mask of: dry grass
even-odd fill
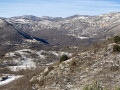
[[[32,77],[36,75],[37,75],[44,70],[44,67],[39,67],[41,68],[38,68],[34,70],[26,70],[22,72],[22,71],[18,73],[22,75],[23,73],[24,75],[24,76],[16,80],[15,80],[12,82],[8,84],[1,86],[0,85],[0,90],[33,90],[32,87],[32,86],[29,82]]]

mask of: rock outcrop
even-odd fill
[[[113,88],[120,85],[120,53],[114,52],[113,51],[113,45],[114,47],[115,43],[108,43],[107,41],[100,44],[95,44],[84,51],[82,52],[80,52],[75,56],[68,60],[61,63],[57,65],[54,65],[45,69],[45,71],[38,75],[33,77],[30,82],[32,83],[33,87],[34,88],[38,90],[83,90],[83,88],[85,85],[89,85],[97,81],[103,88],[107,86],[108,90],[113,90]]]

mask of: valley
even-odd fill
[[[93,83],[100,88],[93,90],[119,90],[120,83],[119,78],[120,80],[120,63],[119,42],[117,44],[114,40],[115,36],[120,36],[120,12],[115,12],[113,13],[109,13],[96,16],[80,15],[76,15],[64,18],[60,17],[47,17],[49,16],[38,17],[30,15],[26,15],[22,16],[7,18],[0,18],[0,90],[90,90],[85,88],[89,88]],[[67,60],[59,61],[63,55],[67,55]],[[118,48],[114,50],[114,45],[118,45]],[[118,89],[114,88],[118,87]],[[119,41],[119,37],[118,40]]]

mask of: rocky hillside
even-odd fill
[[[17,31],[13,28],[15,27],[13,27],[8,23],[2,19],[0,19],[0,51],[3,51],[1,52],[0,53],[1,54],[3,52],[8,51],[12,48],[16,48],[14,47],[18,45],[23,41],[23,37],[17,33]]]
[[[18,30],[11,24],[3,19],[0,19],[0,47],[1,45],[0,49],[1,53],[0,51],[0,57],[6,53],[10,51],[18,50],[22,49],[31,48],[35,48],[33,47],[38,48],[39,48],[46,47],[44,48],[50,47],[51,49],[51,47],[47,45],[49,44],[46,40],[35,37],[24,32]]]
[[[90,90],[84,88],[85,86],[93,84],[95,82],[99,83],[99,86],[95,86],[100,88],[102,89],[91,89],[94,90],[114,90],[118,90],[120,89],[115,89],[115,87],[120,86],[120,53],[118,52],[113,52],[113,46],[117,43],[114,43],[108,40],[108,41],[102,43],[94,44],[82,52],[80,52],[68,60],[52,66],[47,67],[44,71],[38,75],[33,77],[30,81],[32,84],[34,89],[41,90]]]
[[[21,31],[23,31],[29,34],[37,37],[42,38],[48,41],[51,45],[60,46],[78,45],[87,45],[97,41],[104,40],[107,38],[117,35],[120,35],[119,31],[120,25],[120,13],[118,12],[119,13],[115,12],[117,13],[109,13],[97,16],[92,16],[76,15],[65,18],[55,17],[57,18],[52,17],[48,17],[46,16],[42,17],[28,16],[30,15],[26,16],[14,17],[10,18],[6,18],[5,20],[10,23],[17,29]]]
[[[35,75],[36,75],[42,71],[44,70],[44,68],[48,66],[53,64],[53,62],[58,62],[59,58],[63,55],[67,55],[70,56],[73,54],[71,53],[70,53],[62,51],[45,50],[37,50],[33,49],[35,50],[29,49],[21,49],[23,50],[19,50],[11,52],[6,53],[5,55],[0,58],[0,90],[33,90],[31,86],[29,86],[29,82],[31,78]]]
[[[32,69],[34,69],[41,66],[46,66],[52,64],[54,63],[52,62],[58,61],[60,57],[64,54],[70,56],[73,54],[71,53],[60,51],[52,51],[48,50],[50,51],[42,50],[38,51],[40,50],[25,49],[21,49],[23,50],[20,50],[12,52],[7,53],[1,58],[0,59],[0,69],[2,69],[6,68],[10,70],[11,71],[15,71],[17,72],[21,70]]]

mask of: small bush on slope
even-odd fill
[[[97,82],[93,83],[92,85],[88,85],[83,88],[82,90],[107,90],[109,89],[105,86],[102,86]],[[115,89],[113,90],[120,90],[120,87],[115,87]]]
[[[93,84],[89,86],[86,86],[82,89],[85,90],[103,90],[103,86],[102,88],[98,82],[97,82],[93,83]]]
[[[120,90],[120,87],[116,87],[115,90]]]
[[[119,43],[120,41],[120,37],[119,36],[115,36],[114,38],[114,42],[117,43]]]
[[[120,46],[118,45],[114,45],[113,48],[113,52],[120,52]]]
[[[68,56],[66,55],[62,55],[60,59],[60,63],[61,62],[68,60]]]

